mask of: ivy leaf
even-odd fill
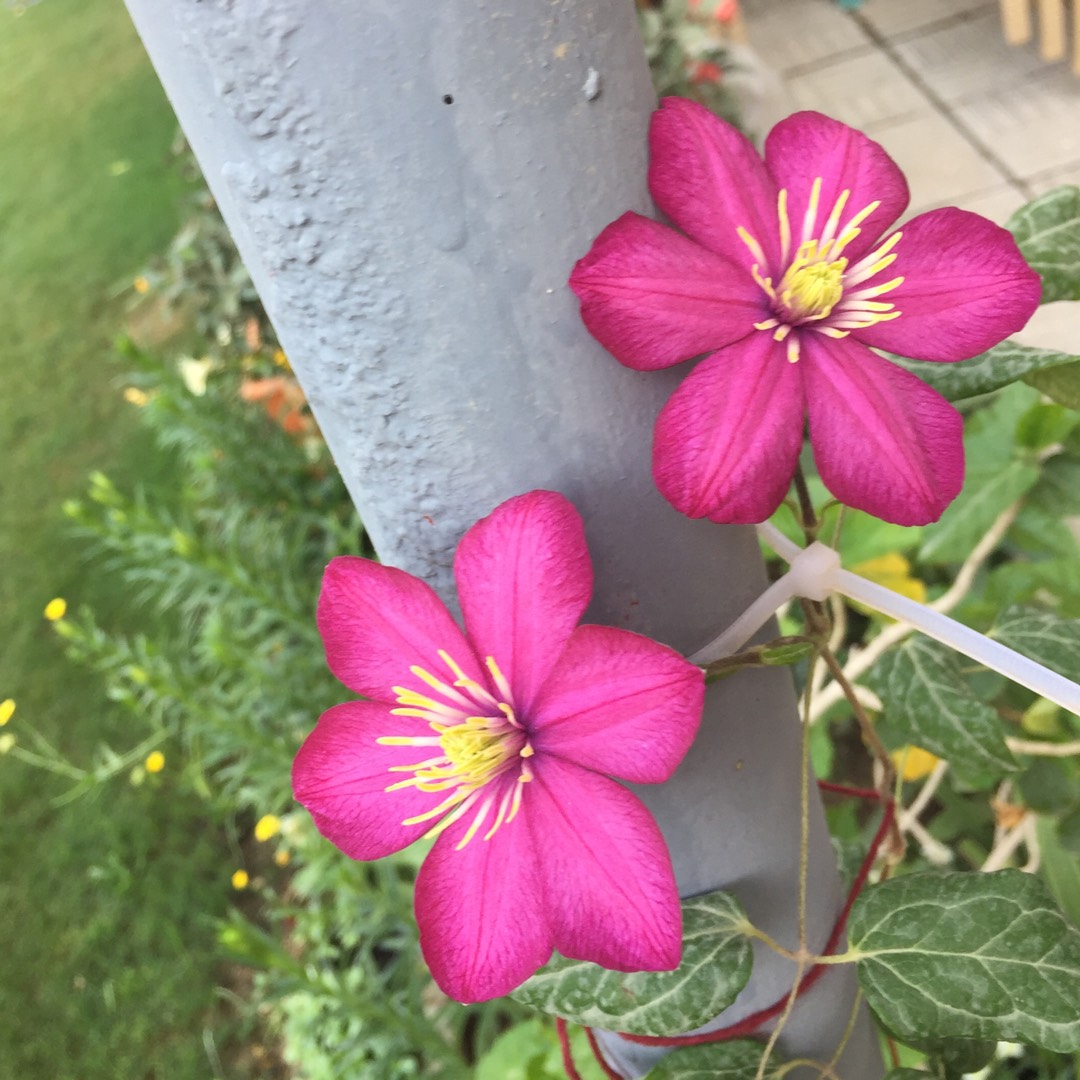
[[[749,1040],[733,1040],[679,1049],[666,1057],[647,1074],[646,1080],[753,1080],[757,1077],[765,1047],[762,1043]],[[778,1077],[783,1061],[774,1053],[764,1075],[767,1080]]]
[[[1080,620],[1066,618],[1053,613],[1021,608],[1014,608],[1004,612],[989,635],[995,639],[1068,679],[1080,682]]]
[[[1025,381],[1055,401],[1073,410],[1080,410],[1080,357],[1075,362],[1047,368],[1043,370],[1033,372],[1025,376]]]
[[[916,375],[949,401],[959,401],[991,392],[1038,372],[1071,366],[1080,361],[1080,356],[1054,350],[1023,345],[1010,339],[983,353],[964,361],[948,363],[915,360],[889,354],[889,359]]]
[[[918,873],[867,887],[853,907],[849,923],[849,939],[861,985],[872,1008],[901,1039],[949,1038],[1020,1041],[1061,1053],[1080,1050],[1080,932],[1065,920],[1040,879],[1013,869],[991,873]]]
[[[1061,823],[1050,817],[1039,816],[1036,821],[1036,834],[1041,854],[1040,873],[1050,891],[1065,913],[1076,925],[1080,925],[1080,871],[1075,854],[1067,850],[1061,841]]]
[[[962,492],[945,511],[939,521],[925,529],[923,545],[918,555],[921,562],[962,562],[1002,512],[1034,486],[1039,477],[1038,466],[1015,457],[1002,467],[987,467],[976,458],[969,469]]]
[[[1030,454],[1017,452],[1017,434],[1040,396],[1034,389],[1021,383],[1009,386],[999,393],[991,405],[972,415],[966,423],[964,443],[967,462],[967,473],[962,491],[937,522],[925,527],[918,559],[919,563],[962,562],[1002,512],[1037,482],[1040,473]]]
[[[541,1011],[561,1016],[580,1025],[648,1035],[675,1035],[703,1025],[729,1006],[748,981],[752,962],[751,942],[742,932],[748,921],[738,899],[722,891],[683,900],[683,957],[679,968],[669,972],[616,973],[593,963],[557,957],[510,995],[516,1000]]]
[[[957,1077],[976,1072],[984,1067],[993,1059],[996,1048],[996,1041],[983,1041],[952,1039],[939,1039],[935,1040],[917,1040],[914,1045],[928,1055],[930,1059],[931,1071],[936,1075],[949,1078]]]
[[[1041,276],[1043,281],[1042,303],[1080,299],[1080,187],[1064,185],[1049,192],[1018,210],[1009,220],[1006,227],[1012,232],[1026,260]]]
[[[956,654],[946,647],[919,635],[915,635],[881,658],[867,680],[870,687],[884,701],[889,722],[910,742],[948,760],[961,774],[996,775],[1018,769],[1019,765],[1007,748],[1001,722],[993,709],[975,697],[962,675]]]

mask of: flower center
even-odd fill
[[[409,671],[431,689],[431,695],[400,686],[393,687],[400,707],[390,711],[395,715],[418,717],[426,720],[433,734],[422,736],[384,736],[376,741],[383,745],[434,748],[434,755],[413,764],[390,767],[390,772],[412,774],[384,789],[389,792],[413,787],[428,793],[447,792],[447,797],[427,812],[402,820],[405,826],[435,819],[436,823],[424,836],[432,838],[473,810],[473,820],[456,849],[461,850],[490,819],[491,823],[483,839],[488,840],[499,827],[512,821],[520,808],[523,785],[533,779],[526,760],[534,754],[524,729],[514,714],[512,689],[491,656],[485,662],[501,701],[475,680],[470,678],[444,650],[438,653],[451,675],[448,682],[415,665]],[[489,788],[490,783],[517,767],[517,782],[511,786],[499,785]]]
[[[825,258],[830,244],[824,244],[825,250],[819,253],[817,241],[811,240],[801,245],[798,253],[781,280],[777,293],[778,314],[783,313],[783,321],[792,324],[827,318],[843,296],[843,275],[848,265],[846,257],[827,262]]]
[[[782,274],[765,276],[761,269],[768,264],[760,243],[742,226],[736,231],[755,260],[750,271],[768,299],[773,317],[754,323],[755,329],[772,332],[775,342],[787,341],[787,359],[794,363],[800,358],[801,332],[811,330],[833,338],[843,338],[853,331],[901,316],[894,304],[876,299],[903,284],[902,276],[875,285],[868,281],[895,262],[897,255],[893,250],[903,235],[896,231],[875,249],[853,265],[842,253],[861,234],[861,225],[881,204],[875,200],[845,220],[845,209],[852,191],[844,189],[824,220],[820,222],[822,177],[814,179],[796,248],[792,255],[793,234],[787,207],[788,189],[779,191],[777,207]]]

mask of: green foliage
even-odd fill
[[[510,995],[517,1001],[584,1025],[638,1034],[667,1035],[687,1031],[707,1022],[732,1003],[749,978],[752,958],[745,913],[736,899],[728,893],[716,892],[682,901],[684,954],[680,966],[672,972],[640,972],[627,974],[610,971],[595,964],[557,957]]]
[[[1080,932],[1065,920],[1038,878],[1013,870],[984,874],[914,874],[870,887],[857,899],[849,924],[849,943],[867,1000],[886,1026],[902,1038],[1016,1039],[1059,1052],[1080,1050]]]
[[[719,33],[719,27],[705,11],[697,11],[685,0],[666,0],[660,5],[639,5],[639,26],[657,96],[675,95],[695,100],[730,122],[739,125],[741,110],[738,95],[730,88],[728,78],[734,69],[732,57]]]
[[[1051,191],[1023,207],[1009,219],[1007,226],[1013,233],[1027,261],[1041,275],[1043,283],[1042,302],[1080,299],[1080,187],[1062,186]]]
[[[1038,404],[1038,393],[1022,385],[1013,385],[1000,393],[991,405],[973,415],[967,425],[965,443],[967,466],[964,488],[938,521],[925,527],[918,557],[920,562],[954,563],[963,561],[1002,512],[1033,487],[1040,476],[1036,454],[1020,443],[1018,436],[1025,419]]]
[[[962,773],[979,778],[985,776],[996,777],[1019,768],[1007,747],[1001,721],[994,709],[979,698],[965,680],[956,654],[944,646],[918,635],[914,635],[879,661],[868,682],[885,703],[890,723],[903,734],[906,740],[949,760]]]
[[[991,636],[1033,660],[1076,682],[1080,682],[1080,620],[1063,618],[1055,613],[1020,608],[1007,610],[995,623]]]
[[[783,1075],[783,1061],[776,1055],[771,1056],[765,1071],[760,1070],[765,1047],[762,1043],[746,1040],[735,1040],[676,1050],[647,1074],[649,1080],[776,1080]]]
[[[513,1027],[499,1037],[488,1052],[477,1064],[473,1080],[564,1080],[566,1073],[563,1066],[560,1046],[552,1024],[539,1018],[533,1018]],[[583,1080],[603,1080],[603,1075],[593,1057],[583,1030],[575,1028],[570,1034],[571,1048],[577,1070]]]
[[[1021,379],[1031,381],[1037,378],[1037,373],[1052,372],[1062,367],[1072,367],[1078,358],[1073,354],[1023,345],[1011,340],[1006,340],[988,351],[970,359],[954,363],[928,362],[893,356],[893,360],[931,386],[946,399],[955,402],[983,395],[1003,388]]]

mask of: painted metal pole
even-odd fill
[[[766,585],[753,530],[688,521],[669,508],[652,486],[649,463],[652,421],[683,373],[641,374],[622,369],[584,330],[565,278],[601,228],[625,209],[652,212],[646,189],[646,129],[655,101],[629,0],[127,0],[128,7],[382,559],[425,577],[449,599],[451,552],[465,529],[502,500],[535,487],[561,490],[582,510],[596,569],[596,595],[589,619],[645,632],[690,654],[716,634]],[[682,768],[668,785],[637,789],[665,831],[683,895],[731,887],[759,926],[794,945],[799,847],[799,729],[790,677],[783,671],[738,674],[711,689],[704,729]],[[786,1053],[829,1059],[850,1015],[855,983],[847,968],[833,970],[798,1006],[781,1045]],[[843,898],[817,796],[811,806],[809,930],[811,945],[825,942]],[[790,988],[792,966],[761,950],[750,985],[723,1018],[724,1025],[771,1003]],[[849,1080],[874,1080],[883,1068],[865,1017],[850,1043],[840,1071]],[[629,1075],[640,1075],[661,1052],[606,1037],[609,1056]]]

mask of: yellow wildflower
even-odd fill
[[[863,562],[851,567],[851,571],[904,596],[921,603],[925,602],[927,594],[925,583],[913,576],[911,572],[911,565],[907,558],[898,552],[894,552]]]
[[[125,401],[137,407],[142,407],[146,405],[149,400],[149,394],[133,386],[125,388],[123,395]]]
[[[280,831],[281,823],[279,818],[272,814],[267,814],[260,818],[254,829],[254,834],[257,841],[261,842],[265,842],[272,838]]]
[[[290,861],[290,852],[286,849],[282,848],[277,851],[274,856],[274,861],[277,866],[282,867],[287,866]]]
[[[908,782],[916,781],[924,778],[932,772],[940,760],[936,755],[919,747],[910,745],[892,752],[891,757],[900,774],[903,781]]]
[[[141,295],[144,295],[150,291],[150,282],[145,276],[141,275],[134,279],[133,283],[133,287],[136,292]]]
[[[158,750],[154,750],[145,759],[144,766],[147,772],[153,774],[160,773],[165,766],[166,759],[164,754]]]
[[[58,597],[49,601],[44,610],[44,617],[51,622],[55,622],[63,618],[67,610],[67,605],[66,600]]]
[[[16,707],[14,699],[8,698],[0,703],[0,727],[6,725],[12,717]]]
[[[0,736],[0,754],[7,754],[16,744],[16,736],[12,733],[8,732]]]
[[[239,891],[245,889],[249,884],[250,880],[248,872],[242,869],[238,869],[231,875],[231,883],[233,888]]]

